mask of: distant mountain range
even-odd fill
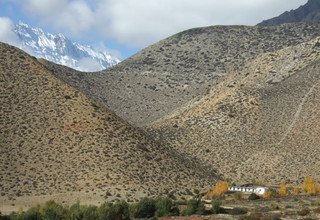
[[[33,28],[26,24],[21,22],[14,26],[14,31],[17,35],[20,41],[20,48],[24,50],[30,54],[38,58],[43,58],[58,64],[64,65],[81,71],[98,71],[112,66],[120,62],[120,60],[109,53],[104,51],[98,51],[94,49],[90,46],[80,44],[72,41],[63,35],[61,34],[53,35],[55,34],[45,33],[41,28]]]
[[[310,0],[304,5],[299,7],[298,9],[284,12],[284,13],[277,17],[263,21],[257,25],[263,26],[272,25],[277,25],[286,23],[305,22],[315,22],[320,21],[320,1],[318,0]]]

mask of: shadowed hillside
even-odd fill
[[[269,183],[277,183],[281,181],[295,182],[300,181],[308,175],[320,178],[319,168],[320,138],[320,38],[295,46],[286,48],[273,53],[266,53],[249,62],[240,70],[231,72],[202,100],[176,112],[150,126],[150,132],[160,140],[166,142],[180,151],[193,155],[217,168],[220,173],[236,181],[247,182],[254,179]]]
[[[0,92],[1,96],[0,115],[0,203],[4,205],[13,203],[8,200],[25,198],[28,204],[32,206],[32,196],[38,196],[42,195],[65,201],[81,198],[81,202],[107,200],[112,201],[123,198],[131,201],[144,196],[153,196],[161,194],[171,194],[177,196],[194,194],[190,190],[196,189],[201,190],[211,185],[215,177],[214,172],[210,169],[203,167],[200,162],[186,157],[172,149],[159,145],[147,139],[143,132],[131,126],[97,103],[93,102],[80,92],[61,81],[54,76],[34,58],[16,48],[0,43]],[[40,196],[34,201],[41,202]]]
[[[301,6],[297,9],[289,11],[287,11],[277,17],[266,20],[258,24],[259,25],[263,26],[274,25],[278,25],[286,23],[307,22],[319,22],[320,20],[320,1],[318,0],[309,0],[305,5]]]
[[[47,67],[56,75],[98,100],[121,117],[133,124],[143,126],[165,116],[176,109],[198,100],[202,97],[223,78],[226,73],[234,69],[241,69],[246,62],[265,52],[273,52],[288,46],[296,45],[320,35],[320,24],[291,24],[282,26],[268,27],[224,26],[218,26],[192,29],[177,34],[159,42],[147,48],[113,68],[102,72],[89,74],[85,73],[80,73],[64,67],[44,62]]]

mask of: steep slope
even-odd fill
[[[105,69],[115,65],[121,61],[110,54],[106,52],[95,51],[92,47],[86,45],[82,45],[78,43],[72,41],[61,34],[54,35],[49,33],[45,33],[42,29],[38,28],[33,28],[24,23],[21,22],[15,26],[13,31],[17,34],[21,44],[19,47],[29,53],[39,58],[43,58],[58,64],[64,65],[81,71],[89,71],[91,72]]]
[[[246,64],[242,70],[232,72],[213,89],[208,96],[184,109],[177,111],[169,117],[162,119],[150,126],[150,133],[162,140],[176,149],[191,155],[195,155],[200,159],[218,168],[219,172],[225,176],[239,182],[249,182],[254,179],[269,183],[277,183],[281,181],[292,182],[301,181],[304,177],[310,175],[320,179],[319,167],[320,143],[320,85],[320,37],[312,41],[271,53],[262,54],[252,61]]]
[[[177,196],[193,194],[189,189],[203,189],[209,186],[216,177],[212,169],[203,166],[197,161],[151,141],[140,130],[130,126],[110,111],[93,102],[81,93],[55,77],[36,60],[20,50],[5,44],[0,44],[0,113],[0,193],[0,209],[7,199],[13,199],[23,197],[27,198],[27,203],[31,204],[31,196],[45,195],[57,199],[72,199],[97,197],[96,201],[123,199],[132,200],[147,195],[172,194]],[[70,192],[75,194],[70,197]]]
[[[59,77],[80,89],[88,95],[98,100],[117,114],[131,123],[141,127],[152,122],[189,103],[197,100],[206,95],[209,89],[215,85],[229,70],[241,68],[244,63],[262,53],[276,51],[290,45],[296,45],[320,35],[320,24],[293,24],[274,27],[219,26],[192,29],[180,33],[159,42],[147,48],[113,68],[98,73],[90,74],[79,73],[70,69],[48,63],[44,64]]]
[[[264,21],[258,24],[259,25],[263,26],[270,25],[278,25],[286,23],[305,22],[319,22],[320,20],[320,1],[318,0],[309,0],[305,5],[301,6],[297,9],[289,11],[287,11],[277,17],[267,20]]]

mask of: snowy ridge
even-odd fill
[[[72,41],[61,34],[54,35],[49,33],[45,33],[42,29],[29,27],[27,24],[20,22],[15,26],[13,31],[17,34],[20,41],[19,47],[34,56],[38,58],[43,58],[58,64],[64,65],[81,71],[89,71],[89,72],[102,70],[110,67],[115,65],[121,61],[110,54],[104,51],[98,51],[89,46],[80,44]]]

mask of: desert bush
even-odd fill
[[[279,210],[280,209],[279,205],[275,203],[271,203],[271,208],[274,210]]]
[[[240,217],[239,220],[257,220],[262,219],[263,216],[261,212],[254,212],[250,213],[247,217],[246,215]]]
[[[79,220],[83,219],[83,214],[81,209],[80,204],[78,201],[77,203],[73,205],[69,208],[69,212],[68,217],[70,220],[72,219],[73,220]]]
[[[280,214],[269,214],[261,218],[261,220],[281,220],[282,219]]]
[[[243,193],[241,192],[236,192],[235,194],[234,192],[233,198],[236,200],[242,200],[243,198]]]
[[[171,210],[173,206],[173,203],[171,199],[167,197],[163,198],[161,197],[156,199],[156,212],[155,214],[157,217],[168,216],[171,214]]]
[[[61,205],[51,200],[52,201],[48,201],[44,206],[40,208],[41,218],[41,219],[52,220],[63,220],[67,218],[67,210]]]
[[[29,209],[28,211],[24,212],[21,210],[16,213],[11,213],[10,216],[4,216],[4,217],[0,215],[0,220],[8,219],[13,220],[40,220],[44,219],[41,215],[40,210],[40,206],[36,206]]]
[[[88,220],[99,219],[99,215],[98,208],[95,206],[91,206],[80,205],[78,201],[76,204],[72,205],[69,209],[68,215],[68,219],[73,220]]]
[[[129,207],[127,203],[123,201],[121,201],[114,204],[110,203],[106,203],[102,204],[99,208],[99,219],[102,220],[107,220],[111,219],[118,220],[129,220],[130,218],[130,216]]]
[[[260,196],[256,195],[258,194],[253,193],[249,195],[248,200],[256,200],[260,199]]]
[[[213,214],[217,214],[221,213],[222,209],[221,208],[221,200],[220,198],[216,198],[212,200],[212,212]]]
[[[188,201],[184,199],[185,200],[181,200],[175,201],[175,205],[187,205],[187,203]]]
[[[130,219],[130,217],[129,206],[127,202],[123,201],[120,201],[116,203],[115,202],[114,207],[115,211],[118,215],[120,217],[119,219],[125,220]]]
[[[23,219],[26,220],[38,220],[42,219],[41,216],[40,210],[40,206],[38,204],[38,206],[30,208],[29,210],[24,213],[24,215]]]
[[[23,216],[24,218],[23,214],[19,213],[11,213],[9,217],[8,218],[8,219],[13,220],[23,220],[24,219]],[[1,218],[2,220],[2,217]]]
[[[156,204],[155,200],[148,198],[144,198],[137,203],[131,205],[130,210],[131,213],[134,218],[149,218],[154,216],[156,209]]]
[[[200,201],[202,200],[196,199],[192,199],[190,200],[189,200],[187,204],[187,207],[184,211],[183,209],[182,215],[187,216],[193,215],[196,214],[200,214],[200,215],[204,213],[205,209],[204,208],[204,204]]]
[[[5,215],[1,215],[0,213],[0,220],[10,220],[10,217]]]
[[[305,216],[309,214],[310,212],[310,210],[306,208],[304,208],[302,209],[298,211],[297,210],[297,214],[301,216]]]
[[[89,220],[98,219],[99,215],[98,208],[95,206],[89,205],[91,206],[85,206],[85,208],[83,212],[84,212],[83,215],[83,220]]]
[[[279,189],[279,195],[283,197],[288,196],[288,189],[285,183],[281,183]]]
[[[232,215],[243,215],[248,213],[248,210],[245,208],[236,207],[236,208],[231,209],[226,211],[227,214]]]
[[[319,207],[315,209],[314,208],[313,212],[319,214],[320,214],[320,207]]]
[[[314,195],[317,194],[317,188],[315,179],[312,177],[306,177],[304,180],[303,185],[302,183],[302,188],[304,192],[310,195]]]
[[[117,217],[112,203],[103,203],[99,208],[98,210],[99,214],[99,220],[103,220],[116,219],[116,217]]]

